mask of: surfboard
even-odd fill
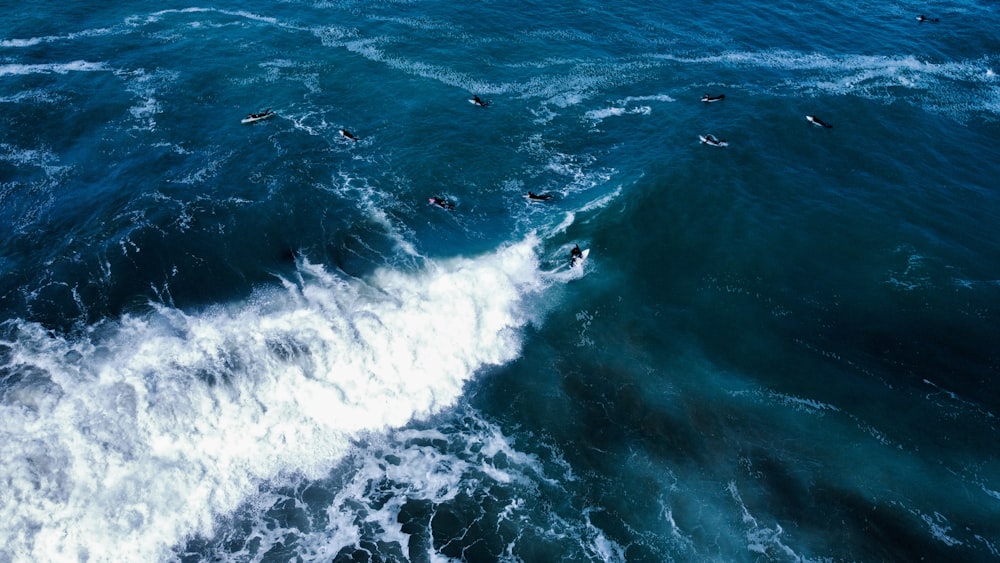
[[[582,256],[572,258],[570,265],[570,267],[582,267],[583,263],[589,255],[590,249],[589,248],[582,250]]]
[[[245,124],[250,123],[254,123],[274,116],[276,114],[272,111],[268,111],[256,116],[249,116],[241,120],[241,123]]]
[[[720,94],[722,95],[714,96],[706,95],[702,97],[701,102],[711,103],[716,102],[725,99],[725,94]]]
[[[724,147],[728,146],[728,142],[724,140],[720,140],[716,139],[712,136],[708,135],[699,135],[700,141],[704,144],[717,147]]]

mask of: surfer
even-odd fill
[[[272,113],[270,107],[263,112],[259,113],[252,113],[248,114],[248,118],[253,119],[257,119],[265,117],[271,114]]]
[[[725,95],[721,94],[716,96],[708,95],[710,94],[705,94],[701,99],[702,103],[703,102],[709,103],[719,101],[725,99]]]
[[[455,205],[453,202],[447,200],[437,196],[436,196],[429,199],[429,203],[437,206],[443,209],[449,210],[454,209]]]
[[[917,20],[921,23],[925,22],[938,23],[940,19],[936,18],[928,18],[924,15],[922,14],[918,16]]]
[[[726,147],[729,143],[724,139],[717,139],[713,134],[706,134],[708,135],[701,136],[700,139],[702,143],[717,147]]]
[[[360,139],[346,129],[340,129],[340,134],[344,137],[350,140],[354,141],[358,141]]]
[[[474,95],[473,100],[472,100],[474,104],[480,107],[486,107],[490,104],[489,103],[481,99],[478,95]]]
[[[833,126],[823,121],[816,117],[811,115],[806,115],[806,119],[816,126],[826,128],[832,128]]]
[[[530,191],[528,193],[528,198],[532,200],[538,200],[543,201],[550,200],[554,197],[550,194],[536,194]]]
[[[578,259],[582,259],[583,255],[582,252],[577,243],[571,251],[571,265],[575,263]]]

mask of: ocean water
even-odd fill
[[[0,561],[992,561],[1000,557],[1000,39],[994,1],[761,3],[721,6],[690,2],[483,2],[304,0],[111,3],[71,0],[18,4],[0,22]],[[570,249],[577,244],[591,252],[581,267],[568,267]],[[240,119],[268,107],[275,116],[249,125]],[[729,141],[724,149],[699,143],[709,133]],[[427,203],[435,195],[455,203],[449,211]],[[726,94],[722,102],[701,103],[703,94]],[[815,128],[807,113],[834,126]],[[528,191],[554,196],[530,202]]]

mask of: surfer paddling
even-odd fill
[[[351,140],[352,141],[359,141],[359,138],[346,129],[340,129],[340,134],[347,139]]]
[[[832,128],[833,126],[819,119],[818,117],[810,115],[806,115],[806,119],[814,125],[818,127],[827,128]]]
[[[717,139],[714,135],[710,134],[706,134],[699,137],[702,143],[705,144],[716,147],[724,147],[728,146],[728,142],[724,139]]]
[[[255,113],[249,113],[243,120],[242,118],[242,123],[254,123],[262,120],[267,119],[275,115],[273,111],[269,108],[263,112]]]
[[[469,100],[474,104],[480,107],[487,107],[490,103],[490,102],[482,100],[478,95],[474,95],[473,100]]]
[[[720,101],[725,99],[725,94],[720,94],[715,96],[707,94],[705,94],[701,99],[702,102],[709,103]]]
[[[529,191],[527,195],[530,200],[545,201],[550,200],[554,197],[550,194],[537,194],[533,192]]]
[[[436,196],[429,199],[429,203],[443,209],[450,210],[454,209],[455,205],[454,203],[443,198]]]
[[[917,17],[918,22],[922,23],[927,22],[934,23],[938,23],[940,19],[936,18],[928,18],[924,15],[922,14]]]

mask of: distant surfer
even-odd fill
[[[444,209],[450,210],[454,209],[455,205],[454,203],[443,198],[436,196],[429,199],[429,203]]]
[[[700,141],[704,144],[717,147],[724,147],[728,146],[728,142],[724,139],[717,139],[714,135],[710,134],[699,136]]]
[[[263,112],[255,113],[249,113],[246,118],[241,120],[242,123],[253,123],[272,117],[275,113],[269,108]]]
[[[482,100],[478,95],[474,95],[473,99],[471,100],[473,104],[474,104],[480,107],[486,107],[490,104],[488,103],[490,102]]]
[[[938,23],[940,19],[936,18],[928,18],[924,15],[922,14],[917,17],[918,22],[922,23],[927,22],[934,23]]]
[[[832,128],[833,126],[819,119],[818,117],[810,115],[806,115],[806,119],[814,125],[818,127],[827,128]]]
[[[340,134],[344,137],[350,140],[355,142],[359,140],[359,138],[347,130],[345,129],[340,129]]]
[[[702,102],[710,103],[718,101],[725,99],[725,95],[721,94],[714,96],[707,94],[705,94],[701,99]]]
[[[527,195],[529,199],[533,200],[544,201],[550,200],[554,197],[550,194],[536,194],[533,192],[529,191]]]
[[[248,114],[248,119],[259,119],[270,116],[273,113],[269,107],[264,112],[256,113],[252,113]]]
[[[571,256],[570,265],[572,266],[576,264],[578,260],[583,260],[583,252],[579,247],[577,243],[571,251]]]

